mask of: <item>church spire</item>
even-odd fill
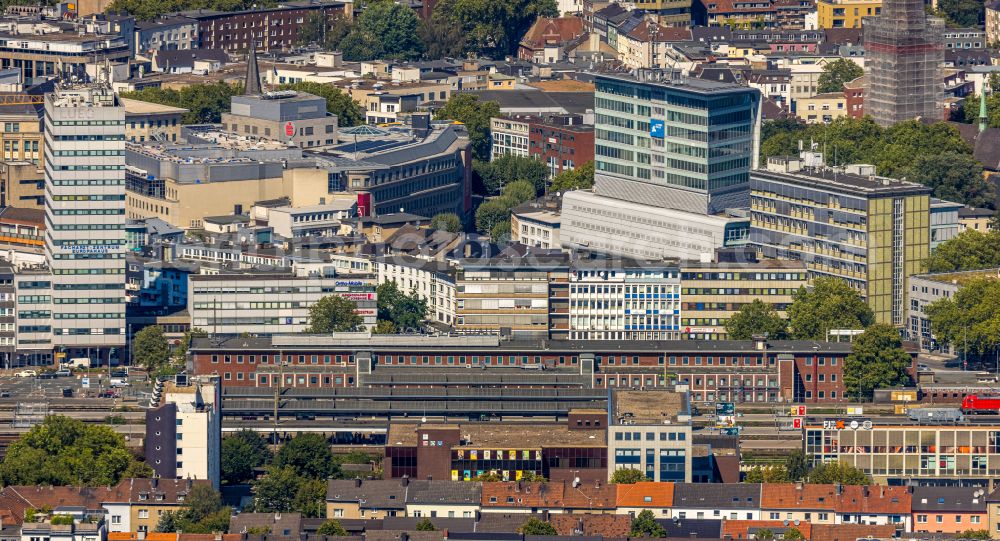
[[[262,94],[260,76],[256,53],[256,42],[253,42],[250,49],[247,64],[247,71],[245,85],[244,95],[258,95]]]

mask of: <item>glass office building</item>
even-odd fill
[[[760,94],[758,90],[733,84],[681,77],[678,73],[655,70],[640,70],[635,77],[624,75],[598,75],[595,80],[595,192],[602,196],[654,206],[704,214],[717,214],[728,208],[741,208],[749,205],[749,172],[756,164],[760,119]]]

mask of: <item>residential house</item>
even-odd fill
[[[818,94],[814,96],[798,99],[796,106],[796,116],[807,123],[829,123],[838,118],[847,116],[846,98],[843,91]]]
[[[691,29],[670,27],[659,24],[653,20],[643,19],[639,24],[626,33],[618,33],[617,48],[620,61],[629,68],[665,68],[671,65],[670,58],[667,53],[670,43],[690,41],[691,37]]]
[[[538,64],[550,64],[558,62],[564,59],[568,50],[586,38],[583,19],[578,16],[555,17],[557,18],[541,17],[537,18],[521,40],[519,45],[518,54],[519,59]]]
[[[408,484],[408,490],[406,494],[406,513],[408,517],[449,518],[466,518],[475,517],[480,508],[482,493],[482,483],[474,482],[443,480],[411,480]]]
[[[545,513],[556,514],[595,513],[599,514],[616,512],[616,486],[599,481],[582,483],[575,481],[549,482],[545,483],[516,481],[509,482],[491,482],[482,484],[482,512],[487,513],[499,512],[508,513]]]
[[[987,499],[983,488],[975,487],[913,486],[911,513],[912,532],[943,533],[959,533],[969,530],[980,530],[988,528]]]
[[[725,519],[728,521],[761,520],[761,484],[748,483],[732,484],[709,484],[679,483],[674,485],[674,492],[672,512],[674,519]]]
[[[811,540],[812,523],[799,521],[757,520],[728,520],[723,522],[721,538],[736,540],[755,539],[757,533],[765,530],[771,533],[774,539],[782,539],[794,528],[802,534],[802,538]]]
[[[859,119],[864,117],[864,94],[865,76],[861,76],[844,84],[844,90],[845,106],[848,116],[852,118]]]
[[[671,507],[673,506],[674,482],[640,482],[632,484],[617,484],[616,503],[617,512],[621,514],[637,515],[644,510],[649,510],[658,518],[671,518]]]
[[[195,484],[210,484],[209,480],[161,479],[135,479],[123,479],[123,480],[100,497],[102,506],[108,513],[108,532],[137,532],[142,533],[154,531],[163,513],[177,511],[183,506],[186,498]]]
[[[78,520],[71,524],[52,524],[48,522],[40,522],[24,523],[21,527],[21,541],[36,541],[40,540],[53,541],[103,541],[106,537],[105,525],[103,519],[95,522],[87,522]]]
[[[236,534],[266,535],[267,539],[275,539],[290,538],[299,539],[303,528],[302,517],[301,513],[239,513],[230,520],[229,532]]]
[[[803,521],[815,524],[835,524],[837,520],[837,508],[840,495],[836,486],[823,484],[808,484],[800,482],[796,483],[766,483],[761,486],[761,519],[776,521]]]
[[[326,503],[326,517],[333,519],[378,519],[390,516],[400,516],[406,513],[406,496],[409,478],[398,480],[328,480]]]
[[[581,536],[598,536],[606,538],[626,538],[630,535],[632,516],[618,514],[558,514],[549,516],[549,523],[555,528],[558,535],[563,536],[572,536],[576,539],[581,539]]]
[[[901,486],[854,486],[841,486],[842,492],[837,510],[838,514],[838,523],[847,524],[878,525],[892,525],[898,529],[909,531],[911,523],[910,514],[912,495],[909,487]]]

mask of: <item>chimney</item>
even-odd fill
[[[433,476],[431,475],[427,475],[427,479],[428,481],[432,481],[433,480]]]
[[[405,476],[401,478],[400,482],[402,487],[407,487],[409,482],[409,477],[407,476]]]
[[[409,537],[407,532],[401,532],[399,537],[399,541],[408,541],[408,537]]]
[[[354,483],[356,488],[357,488],[361,487],[362,483],[362,479],[360,478],[355,478]]]
[[[795,484],[796,489],[800,491],[803,489],[803,482],[801,481],[797,481]]]
[[[838,483],[835,485],[836,489],[836,494],[838,495],[842,495],[843,493],[843,485],[839,483]]]

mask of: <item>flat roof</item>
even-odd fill
[[[133,114],[182,114],[188,112],[188,109],[176,107],[138,100],[126,98],[119,98],[125,109],[126,115]]]
[[[757,92],[757,90],[740,84],[721,82],[709,79],[692,78],[683,76],[672,80],[666,72],[663,80],[641,80],[631,75],[617,74],[602,74],[595,74],[595,79],[605,79],[616,80],[636,84],[644,84],[661,87],[667,89],[705,94],[711,94],[737,92]]]
[[[669,421],[677,421],[678,414],[688,414],[686,394],[667,389],[647,389],[641,391],[621,390],[612,392],[611,406],[613,421],[621,426],[623,419],[627,418],[629,422],[642,425],[654,424],[659,425]]]
[[[544,424],[526,423],[481,423],[459,424],[438,424],[392,423],[389,427],[386,441],[388,446],[406,447],[418,445],[417,428],[458,430],[463,441],[462,447],[470,449],[494,449],[555,447],[559,446],[580,447],[605,447],[607,443],[605,429],[570,429],[567,423],[548,423]]]
[[[888,177],[855,175],[830,169],[802,170],[793,173],[777,172],[761,169],[751,171],[751,182],[756,178],[761,178],[797,184],[808,188],[837,190],[857,195],[884,196],[910,194],[929,194],[933,191],[924,185]]]
[[[996,279],[1000,278],[1000,267],[993,268],[956,272],[947,272],[928,274],[914,275],[913,278],[928,280],[941,283],[954,283],[961,284],[970,280],[981,278],[991,278]]]

